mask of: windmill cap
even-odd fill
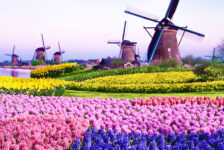
[[[61,55],[63,53],[59,52],[55,52],[54,55]]]
[[[14,54],[11,56],[16,57],[20,57],[18,55]]]
[[[133,46],[137,44],[137,42],[131,42],[128,40],[124,40],[122,43],[122,45]]]
[[[38,48],[37,47],[36,51],[44,51],[46,50],[42,47]]]

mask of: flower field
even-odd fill
[[[224,81],[220,81],[202,82],[182,83],[166,84],[154,84],[156,83],[148,84],[133,84],[135,83],[129,84],[110,84],[108,80],[107,83],[91,83],[88,79],[87,82],[83,81],[84,82],[72,82],[68,85],[68,89],[75,90],[95,91],[107,92],[126,93],[172,93],[177,92],[195,92],[214,91],[220,91],[224,90]],[[126,81],[124,82],[128,82],[130,81]]]
[[[81,138],[85,131],[88,126],[88,122],[84,119],[72,116],[58,115],[39,115],[33,116],[29,115],[27,116],[21,116],[13,118],[1,120],[0,125],[0,147],[7,150],[10,149],[33,149],[31,148],[38,149],[66,149],[72,141],[76,138]]]
[[[144,73],[125,75],[121,75],[113,76],[101,77],[89,80],[85,80],[85,83],[94,83],[103,84],[101,83],[108,84],[161,84],[166,83],[170,84],[175,83],[181,83],[192,82],[196,76],[193,72],[172,72],[166,73],[168,72],[164,72],[160,73]]]
[[[144,101],[144,99],[135,99],[129,100],[109,98],[104,99],[100,98],[89,98],[45,96],[14,95],[0,94],[0,127],[2,132],[0,134],[0,147],[3,149],[11,148],[12,149],[17,149],[26,145],[27,149],[65,149],[65,147],[70,147],[70,149],[149,149],[223,149],[224,135],[224,113],[223,108],[224,98],[218,96],[216,100],[206,97],[201,97],[193,98],[188,97],[184,98],[179,97],[165,97],[160,99],[155,97],[150,98],[151,101],[160,101],[164,100],[171,101],[182,101],[170,103],[154,105],[145,105],[134,102],[139,100]],[[213,102],[218,101],[220,104],[208,102]],[[90,130],[87,130],[89,126]]]
[[[80,66],[76,64],[78,63],[64,63],[66,64],[52,65],[51,65],[37,69],[31,71],[31,75],[29,75],[33,78],[36,78],[51,77],[57,76],[62,74],[71,72],[80,70],[84,70],[85,68],[84,66]]]
[[[193,72],[189,71],[181,72],[174,72],[170,71],[172,72],[144,73],[132,74],[101,77],[86,80],[81,82],[77,82],[73,81],[69,82],[68,89],[75,90],[96,91],[105,92],[128,93],[162,93],[185,92],[192,92],[215,91],[219,91],[224,90],[224,81],[197,82],[193,82],[196,76]]]
[[[38,96],[43,95],[47,96],[54,95],[61,95],[64,93],[65,89],[65,85],[68,84],[66,81],[49,79],[35,79],[29,78],[31,79],[23,78],[5,77],[1,76],[0,79],[0,93],[11,94],[19,94],[38,95]]]
[[[139,68],[132,70],[128,69],[124,70],[108,71],[99,73],[86,70],[75,64],[63,64],[43,68],[38,70],[34,70],[32,76],[37,78],[24,79],[24,78],[0,77],[0,149],[7,150],[53,150],[51,149],[62,150],[66,149],[75,150],[199,150],[203,149],[208,150],[224,150],[224,98],[218,96],[214,99],[207,97],[159,97],[124,99],[106,98],[97,97],[93,98],[67,97],[62,96],[66,89],[113,92],[150,93],[162,93],[224,90],[224,81],[199,82],[195,82],[196,75],[191,71],[179,67],[180,71],[164,69],[169,72],[163,72],[152,67]],[[72,74],[78,79],[74,81],[67,81],[48,78],[36,79],[42,77],[56,76],[70,71],[75,70]],[[114,72],[116,76],[111,76]]]

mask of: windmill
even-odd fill
[[[45,65],[45,63],[47,60],[46,50],[50,49],[52,47],[48,46],[45,46],[44,37],[43,39],[43,34],[41,34],[43,47],[40,47],[36,49],[33,57],[33,61],[35,59],[41,61],[43,65],[44,63]]]
[[[223,58],[221,56],[217,56],[216,53],[216,49],[214,47],[212,56],[203,56],[206,57],[212,58],[212,62],[217,62],[217,59],[221,58],[219,59]]]
[[[59,42],[58,41],[59,51],[54,53],[53,60],[54,64],[60,64],[62,61],[62,54],[66,52],[65,51],[61,51],[61,47]]]
[[[119,58],[123,59],[125,63],[129,62],[133,62],[135,60],[135,56],[136,44],[138,43],[134,42],[130,42],[129,40],[125,40],[126,29],[126,25],[127,23],[125,20],[123,32],[122,39],[121,41],[109,41],[108,44],[115,44],[119,45],[120,49]]]
[[[19,56],[14,53],[15,51],[15,44],[13,47],[12,54],[5,54],[6,56],[10,56],[12,61],[12,64],[17,65],[19,64],[18,58]]]
[[[175,25],[171,20],[172,19],[178,5],[179,1],[180,0],[171,0],[167,11],[164,18],[160,21],[154,18],[143,15],[139,12],[138,12],[131,10],[125,10],[125,14],[126,13],[148,20],[155,22],[158,25],[154,28],[155,32],[149,45],[148,50],[148,59],[149,63],[150,63],[155,60],[161,59],[162,60],[167,60],[172,58],[178,60],[179,64],[182,64],[177,40],[176,35],[178,30],[181,30],[188,33],[193,34],[199,37],[204,37],[205,35],[200,33],[189,30],[185,27],[180,27]]]

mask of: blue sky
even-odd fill
[[[170,0],[115,0],[111,1],[99,0],[16,0],[0,0],[0,61],[10,59],[3,54],[11,52],[13,45],[16,45],[16,54],[20,55],[23,60],[32,59],[34,52],[36,48],[42,46],[40,33],[43,33],[46,45],[50,45],[51,49],[47,51],[48,58],[51,59],[54,52],[58,50],[57,42],[60,41],[62,49],[66,51],[62,58],[67,59],[86,59],[90,58],[117,57],[119,54],[119,47],[115,45],[106,44],[108,40],[121,40],[124,21],[127,20],[127,32],[126,39],[138,42],[137,46],[140,52],[141,59],[146,59],[147,48],[150,42],[150,38],[143,28],[143,26],[155,26],[156,24],[146,20],[123,13],[127,6],[135,7],[135,8],[155,15],[162,19],[169,4]],[[189,29],[203,33],[206,35],[203,41],[199,42],[189,37],[185,37],[180,47],[181,56],[192,54],[197,57],[211,54],[213,48],[219,44],[224,37],[224,20],[222,19],[224,15],[224,0],[181,0],[172,21],[177,25],[184,26],[188,25]]]

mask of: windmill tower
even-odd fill
[[[148,59],[149,63],[150,63],[155,60],[162,59],[160,60],[177,59],[180,65],[181,64],[182,64],[177,40],[176,35],[178,30],[181,30],[188,33],[196,35],[200,37],[204,37],[206,35],[189,30],[184,27],[180,27],[175,25],[171,20],[172,19],[178,5],[179,1],[180,0],[171,0],[170,4],[164,18],[160,21],[154,18],[145,16],[140,14],[142,13],[131,10],[127,10],[124,12],[139,17],[140,17],[144,19],[152,21],[158,24],[155,28],[154,27],[155,32],[149,45],[148,50]]]
[[[13,65],[18,65],[19,63],[18,58],[20,57],[14,53],[15,51],[15,44],[13,47],[12,54],[5,54],[6,56],[10,56],[11,57],[11,61]]]
[[[43,47],[40,47],[36,49],[33,57],[33,60],[36,60],[34,59],[41,61],[43,65],[44,63],[45,65],[45,63],[47,60],[46,50],[47,50],[51,48],[50,46],[45,46],[44,37],[43,39],[43,34],[41,34]]]
[[[62,54],[66,52],[65,51],[61,51],[61,47],[59,42],[58,41],[59,51],[54,53],[53,58],[54,65],[55,64],[60,64],[62,61]]]
[[[136,44],[138,43],[134,42],[130,42],[129,40],[125,40],[126,25],[127,23],[125,20],[123,32],[122,39],[121,41],[108,41],[108,44],[115,44],[119,45],[120,49],[119,58],[123,59],[125,63],[129,62],[133,62],[135,60],[135,56]]]
[[[212,58],[212,62],[217,62],[217,59],[221,58],[220,59],[223,57],[217,56],[215,47],[213,50],[213,52],[212,56],[203,56],[206,57]]]

